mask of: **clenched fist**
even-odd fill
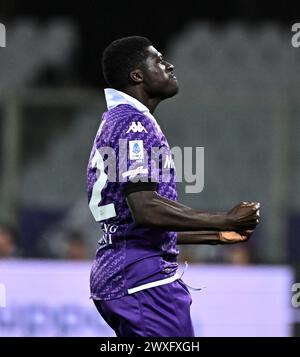
[[[234,207],[226,214],[227,226],[227,230],[231,231],[253,231],[256,226],[259,222],[260,212],[259,214],[260,203],[254,202],[242,202]]]

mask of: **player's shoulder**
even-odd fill
[[[129,121],[134,119],[134,118],[147,122],[147,121],[151,121],[151,119],[134,107],[128,104],[121,104],[111,109],[106,112],[107,117],[111,118],[112,120],[123,121]]]
[[[110,125],[111,130],[119,129],[117,130],[125,131],[125,133],[142,133],[153,132],[156,128],[153,120],[149,117],[137,109],[130,105],[125,104],[121,104],[111,109],[105,113],[106,125]]]

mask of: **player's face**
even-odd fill
[[[150,97],[158,97],[161,99],[165,99],[173,96],[177,93],[179,88],[177,79],[174,73],[174,66],[170,63],[164,60],[161,53],[156,50],[152,45],[147,48],[148,55],[145,67],[143,71],[143,79],[144,87],[146,91]]]

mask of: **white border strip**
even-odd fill
[[[132,294],[137,292],[143,290],[167,284],[179,279],[180,277],[177,273],[176,274],[168,278],[152,282],[141,285],[134,288],[132,288],[128,289],[128,294]]]
[[[0,309],[1,307],[5,308],[6,306],[6,289],[4,284],[0,283]]]

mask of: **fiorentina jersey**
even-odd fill
[[[162,281],[175,275],[178,266],[176,260],[178,253],[176,246],[176,233],[136,225],[126,200],[126,189],[130,182],[152,182],[158,194],[171,200],[177,200],[174,163],[168,143],[158,124],[146,107],[135,99],[121,92],[110,89],[105,91],[109,109],[103,114],[101,123],[93,145],[88,165],[88,196],[89,206],[95,219],[99,224],[102,231],[98,249],[92,267],[90,279],[92,298],[102,300],[118,298],[128,294],[133,289],[142,285]]]

